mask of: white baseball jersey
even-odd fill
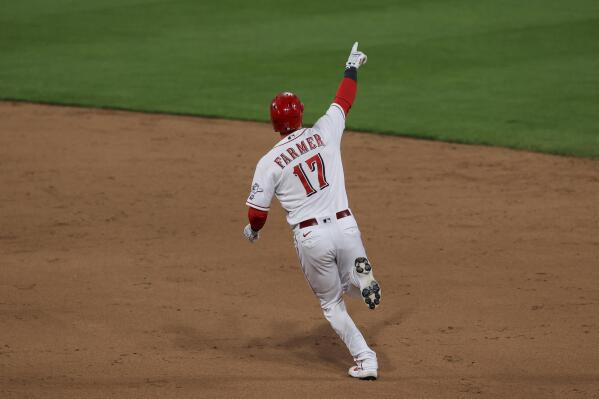
[[[347,209],[348,205],[340,147],[341,140],[345,125],[345,115],[343,109],[337,104],[333,103],[326,112],[315,124],[312,128],[301,128],[282,139],[257,163],[250,194],[245,204],[259,210],[268,211],[274,194],[287,212],[287,222],[293,226],[306,219],[330,216],[334,216],[336,212]]]

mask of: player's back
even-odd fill
[[[281,139],[260,161],[257,166],[251,193],[246,204],[259,209],[268,210],[273,194],[278,198],[282,206],[287,212],[288,224],[293,225],[310,218],[333,215],[337,212],[348,208],[340,148],[340,143],[345,124],[345,116],[343,111],[337,104],[333,104],[326,113],[315,124],[312,128],[302,128]]]

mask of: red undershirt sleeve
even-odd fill
[[[357,90],[357,68],[348,68],[345,72],[344,77],[341,82],[339,86],[335,97],[333,102],[339,105],[343,110],[346,117],[355,99]]]
[[[265,225],[268,214],[268,212],[260,210],[250,207],[248,209],[248,218],[253,231],[259,231]]]

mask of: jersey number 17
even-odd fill
[[[306,160],[306,163],[311,171],[313,172],[317,169],[318,181],[320,190],[321,190],[329,186],[328,182],[326,180],[325,167],[324,162],[320,153],[319,153]],[[295,176],[297,176],[304,187],[306,191],[306,196],[311,196],[317,192],[308,178],[305,172],[301,163],[293,167],[293,172]]]

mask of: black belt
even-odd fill
[[[299,223],[299,228],[301,229],[312,226],[317,225],[318,225],[318,222],[316,218],[312,218],[303,221]],[[349,209],[345,209],[336,213],[336,218],[339,219],[349,216],[351,216],[351,211],[350,213]]]

